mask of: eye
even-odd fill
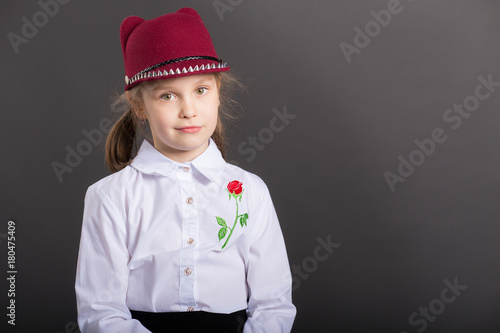
[[[199,87],[201,88],[197,88],[195,91],[197,95],[204,95],[207,91],[208,89],[205,87]]]
[[[167,94],[163,94],[160,98],[166,101],[169,101],[173,99],[173,95],[168,93]]]

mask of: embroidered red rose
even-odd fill
[[[223,250],[228,243],[239,219],[241,227],[247,226],[247,221],[249,217],[248,213],[239,214],[239,207],[238,202],[241,202],[244,189],[242,188],[243,184],[242,182],[235,180],[230,182],[229,182],[226,189],[229,195],[229,201],[233,197],[236,203],[236,216],[232,227],[228,226],[226,222],[223,217],[216,216],[216,221],[221,227],[218,233],[219,242],[226,237],[228,229],[230,231],[227,237],[225,242],[222,247]]]
[[[229,182],[227,186],[228,191],[232,194],[238,195],[241,194],[242,190],[243,190],[242,187],[243,183],[239,181],[235,180],[230,182]]]

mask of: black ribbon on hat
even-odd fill
[[[135,76],[148,72],[157,68],[160,67],[173,63],[178,62],[190,60],[197,60],[201,59],[206,60],[212,60],[217,62],[222,63],[222,59],[214,58],[216,57],[206,56],[186,56],[188,57],[183,57],[169,60],[155,65],[147,68],[136,74]]]

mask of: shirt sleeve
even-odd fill
[[[259,179],[262,190],[258,192],[261,197],[258,214],[253,221],[257,227],[253,230],[252,241],[247,268],[247,282],[249,293],[249,298],[247,312],[248,318],[243,328],[243,333],[268,333],[290,332],[297,312],[291,298],[292,280],[284,240],[275,210],[268,189],[264,183]],[[250,215],[248,224],[253,219]]]
[[[126,227],[123,219],[109,198],[99,187],[91,186],[86,194],[75,286],[77,300],[78,318],[79,327],[82,333],[125,333],[129,332],[140,333],[151,332],[142,326],[140,322],[132,318],[125,301],[128,281],[128,266],[129,255],[126,245]]]

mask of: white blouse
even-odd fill
[[[297,311],[291,301],[292,280],[283,237],[269,192],[264,182],[257,176],[225,162],[211,138],[209,147],[191,162],[179,163],[165,157],[145,140],[131,165],[101,180],[89,187],[86,195],[76,279],[76,290],[79,326],[82,332],[126,333],[149,332],[139,321],[131,319],[130,310],[157,312],[203,311],[217,313],[229,313],[246,309],[248,317],[243,332],[290,332]]]

